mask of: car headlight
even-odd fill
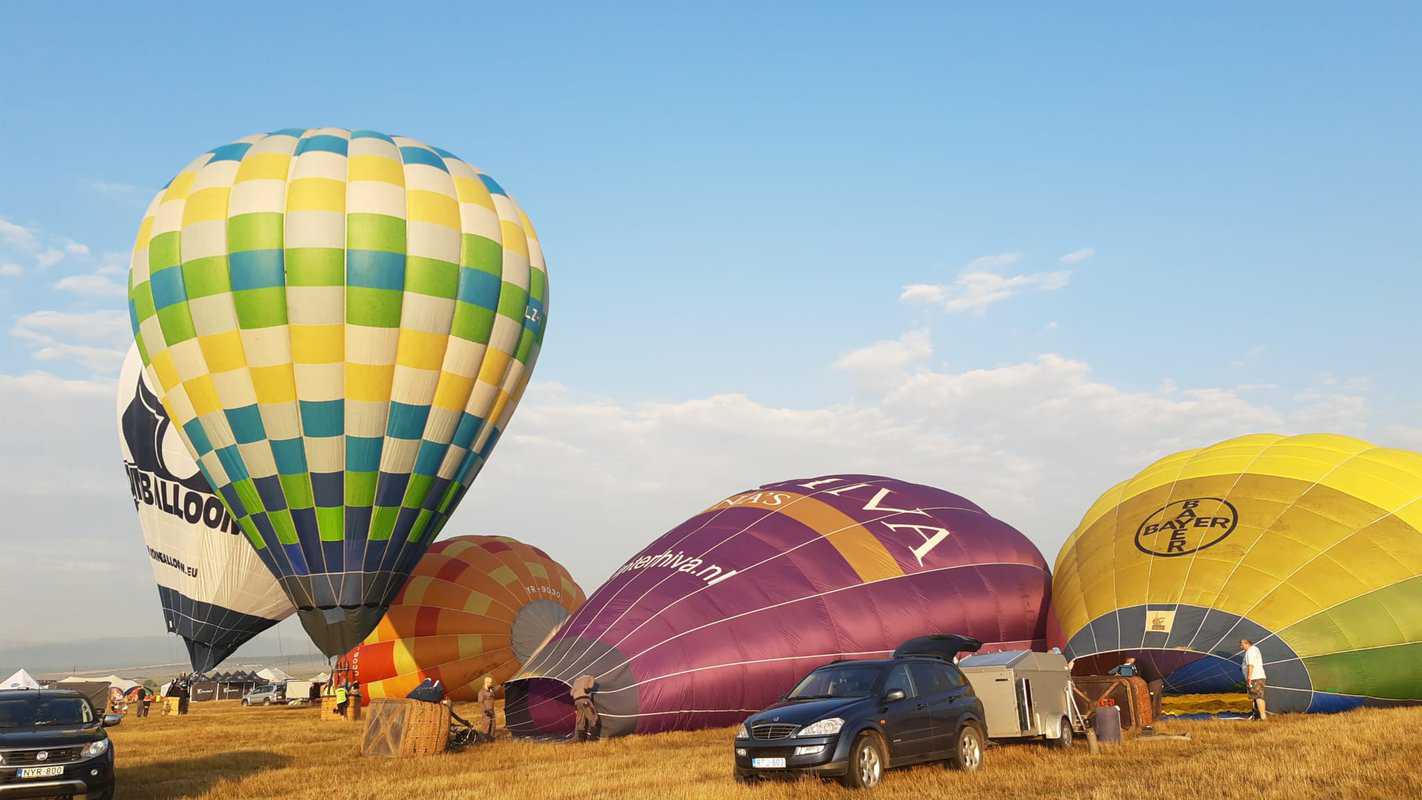
[[[843,718],[828,718],[814,723],[801,729],[796,735],[801,737],[812,736],[822,736],[835,734],[839,732],[844,724]]]
[[[748,739],[752,737],[745,723],[742,723],[739,728],[736,734],[736,738],[743,739]]]
[[[83,758],[87,759],[97,757],[102,755],[109,749],[109,740],[105,738],[92,742],[85,747],[83,751]]]

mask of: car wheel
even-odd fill
[[[748,773],[744,772],[738,768],[733,768],[733,776],[736,783],[743,784],[749,784],[754,783],[756,779]]]
[[[953,768],[964,771],[970,772],[978,770],[982,765],[984,748],[982,734],[975,724],[967,724],[960,729],[956,739],[950,761]]]
[[[862,733],[856,740],[851,750],[848,767],[841,783],[850,788],[872,788],[878,784],[882,778],[885,765],[885,758],[878,737],[871,733]]]
[[[1052,741],[1052,745],[1060,749],[1065,749],[1070,748],[1073,744],[1073,731],[1070,721],[1067,717],[1063,717],[1060,722],[1060,731],[1058,736]]]

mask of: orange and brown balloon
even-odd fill
[[[442,681],[450,698],[472,701],[484,676],[491,676],[497,685],[516,674],[522,664],[563,621],[584,602],[585,595],[564,567],[537,548],[507,537],[471,535],[440,540],[432,544],[375,630],[348,655],[363,697],[403,697],[427,677]]]

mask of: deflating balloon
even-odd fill
[[[368,634],[489,456],[528,382],[543,334],[548,287],[543,257],[529,220],[498,183],[449,153],[413,140],[374,132],[324,128],[254,135],[207,152],[190,163],[154,198],[141,224],[130,269],[130,313],[139,350],[168,415],[242,530],[291,598],[315,643],[329,656],[346,652]]]
[[[1249,639],[1260,648],[1265,662],[1267,704],[1271,711],[1328,711],[1422,699],[1422,577],[1422,454],[1378,447],[1340,435],[1251,435],[1165,457],[1105,493],[1088,512],[1057,558],[1053,605],[1078,673],[1102,671],[1130,655],[1152,660],[1167,677],[1168,691],[1218,691],[1242,685],[1240,639]]]
[[[427,678],[440,680],[454,700],[475,700],[484,675],[500,684],[512,677],[540,644],[584,601],[584,594],[565,569],[541,550],[503,536],[461,536],[433,543],[375,630],[351,654],[351,663],[366,697],[403,697]]]
[[[205,672],[216,666],[242,644],[296,610],[243,536],[225,507],[214,494],[175,433],[144,375],[136,348],[130,347],[120,374],[117,399],[120,448],[168,630],[184,638],[194,672]]]
[[[985,641],[988,649],[1044,649],[1050,577],[1043,556],[1022,534],[962,497],[935,488],[874,476],[838,475],[771,484],[724,499],[663,535],[617,570],[526,664],[506,689],[508,725],[518,735],[558,735],[572,731],[570,684],[585,673],[596,677],[595,700],[606,736],[729,725],[772,703],[812,669],[836,659],[886,657],[907,638],[930,633],[962,633]]]

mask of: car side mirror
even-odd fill
[[[102,727],[113,727],[119,725],[122,721],[123,717],[118,714],[107,714],[103,716],[102,723]]]
[[[887,703],[893,703],[905,699],[906,695],[904,691],[900,689],[896,689],[887,693],[884,697],[884,701]]]

